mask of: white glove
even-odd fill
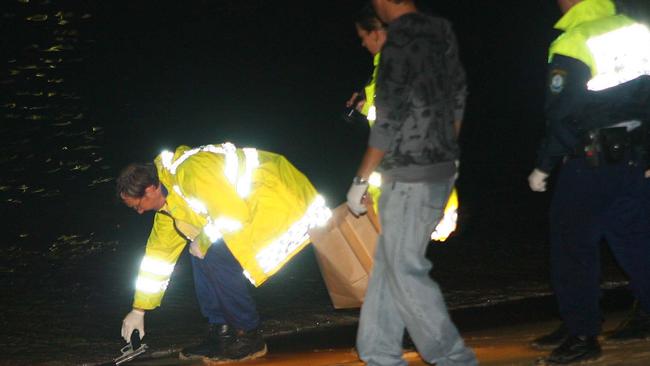
[[[124,318],[122,326],[121,334],[127,343],[129,343],[132,332],[136,329],[139,331],[141,340],[145,336],[144,327],[144,317],[145,311],[136,309],[134,309]]]
[[[350,211],[356,216],[358,216],[367,213],[367,207],[364,201],[369,184],[368,184],[367,180],[363,180],[358,178],[355,178],[347,194],[347,204]]]
[[[199,245],[195,238],[191,243],[189,249],[190,254],[200,259],[204,259],[205,255],[203,254],[199,248]]]
[[[538,169],[534,169],[531,173],[528,178],[529,185],[531,190],[535,192],[542,192],[546,191],[546,179],[550,176],[546,173]]]

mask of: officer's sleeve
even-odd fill
[[[410,58],[413,54],[406,49],[404,39],[410,36],[401,32],[396,32],[387,40],[382,50],[376,87],[376,97],[377,119],[371,130],[368,145],[383,151],[387,151],[396,134],[401,128],[405,114],[408,109],[408,97],[411,91],[409,77],[411,66]]]
[[[549,67],[545,113],[547,121],[545,136],[538,151],[537,168],[547,173],[551,171],[556,163],[565,155],[570,154],[578,144],[582,128],[578,117],[587,104],[588,98],[587,83],[591,75],[589,67],[579,60],[561,55],[555,55]]]
[[[182,251],[186,244],[186,240],[178,234],[174,226],[173,219],[168,215],[161,212],[157,212],[154,219],[154,223],[146,246],[145,255],[141,263],[136,284],[133,306],[142,309],[153,309],[160,305],[175,265]]]

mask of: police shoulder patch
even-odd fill
[[[551,92],[555,94],[560,94],[563,90],[565,85],[566,71],[559,69],[555,69],[551,71],[550,76],[549,87]]]

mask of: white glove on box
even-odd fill
[[[132,332],[136,329],[139,331],[141,340],[145,336],[144,327],[144,317],[145,311],[136,309],[134,309],[129,313],[127,314],[123,321],[121,332],[122,336],[127,343],[129,343]]]
[[[369,185],[367,181],[355,178],[347,194],[347,204],[350,211],[356,216],[358,216],[367,213],[367,208],[365,202],[364,203],[366,193]]]
[[[529,185],[531,190],[535,192],[542,192],[546,191],[546,186],[547,184],[546,179],[550,176],[546,173],[538,169],[534,169],[531,173],[528,178]]]

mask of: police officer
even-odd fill
[[[547,126],[545,138],[539,150],[536,167],[528,178],[531,190],[539,192],[546,191],[546,179],[553,168],[561,162],[550,213],[551,267],[551,280],[568,334],[562,343],[552,351],[547,360],[549,364],[567,364],[600,357],[601,351],[597,338],[601,330],[602,317],[599,309],[600,239],[605,238],[618,262],[630,278],[630,284],[643,312],[650,313],[650,183],[648,179],[646,150],[650,96],[650,29],[626,16],[617,14],[613,0],[557,0],[564,15],[554,27],[564,32],[551,45],[549,53],[550,68],[546,108]]]
[[[133,163],[126,167],[117,178],[117,192],[123,203],[140,214],[150,211],[156,212],[136,282],[133,309],[123,320],[122,335],[127,342],[135,329],[144,337],[144,314],[160,306],[177,261],[186,246],[192,256],[193,278],[201,312],[209,321],[209,335],[203,343],[183,349],[179,355],[181,359],[204,359],[214,363],[241,361],[260,357],[266,354],[267,346],[258,329],[260,321],[254,300],[249,292],[248,283],[259,286],[286,264],[290,259],[309,243],[308,229],[324,224],[331,214],[324,201],[306,177],[281,155],[252,148],[236,148],[231,142],[197,147],[179,146],[173,151],[162,152],[152,163]]]

